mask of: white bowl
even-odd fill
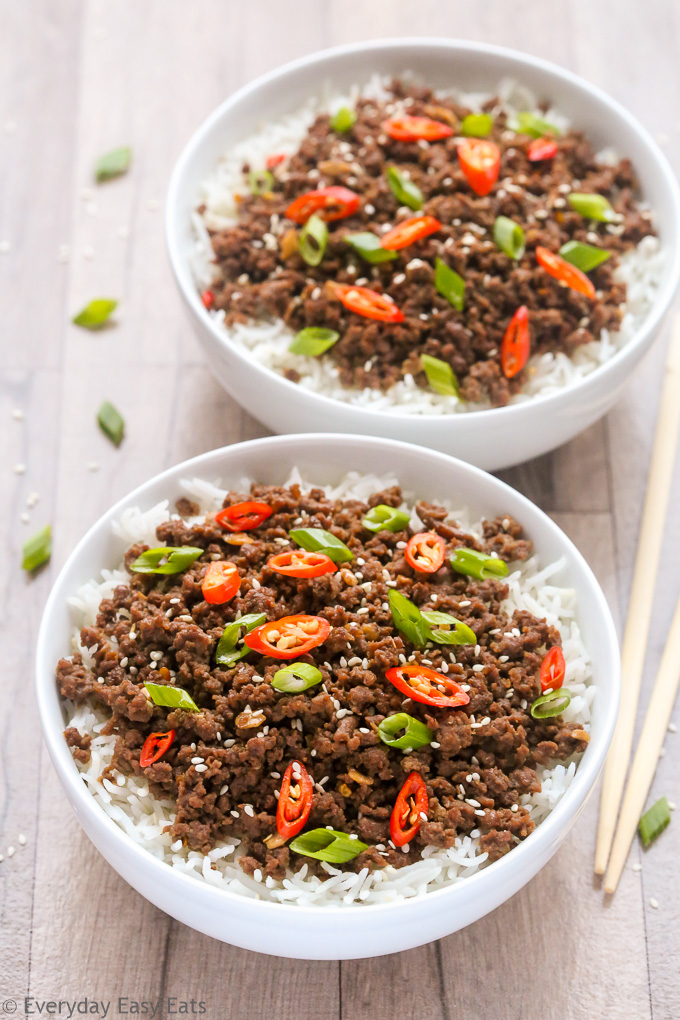
[[[61,782],[84,830],[111,866],[142,895],[174,917],[204,933],[240,947],[274,955],[315,959],[347,959],[387,954],[421,945],[464,927],[497,907],[521,888],[547,862],[573,825],[596,781],[610,741],[618,706],[620,671],[617,639],[607,603],[587,563],[558,526],[523,496],[484,472],[440,453],[389,440],[325,434],[260,439],[204,454],[169,470],[141,486],[107,512],[83,538],[64,565],[47,602],[37,643],[37,688],[41,721],[49,752]],[[494,516],[500,512],[513,514],[525,527],[543,564],[565,555],[567,563],[561,582],[577,589],[579,624],[592,660],[598,692],[593,708],[591,740],[570,786],[547,819],[523,842],[502,859],[457,884],[396,904],[306,907],[253,900],[212,886],[178,872],[133,842],[99,807],[81,778],[63,736],[65,718],[54,678],[57,659],[70,653],[71,619],[66,600],[84,581],[119,563],[125,544],[113,535],[111,525],[128,506],[150,507],[162,499],[180,496],[179,479],[198,476],[232,485],[245,475],[273,484],[284,482],[295,464],[310,481],[336,484],[349,469],[367,473],[396,473],[405,488],[429,500],[450,498],[469,507],[475,516]]]
[[[680,279],[680,192],[670,166],[653,139],[624,108],[584,80],[539,58],[481,43],[424,39],[369,42],[351,45],[305,57],[255,80],[234,94],[207,118],[186,146],[175,167],[170,184],[166,208],[166,236],[173,272],[211,369],[225,389],[249,411],[277,433],[326,430],[376,435],[413,442],[456,455],[485,469],[496,470],[528,459],[561,445],[605,414],[618,398],[639,361],[657,334]],[[442,416],[387,413],[352,405],[311,392],[259,364],[214,321],[200,301],[187,259],[191,241],[190,216],[197,202],[201,180],[210,174],[222,152],[254,131],[259,123],[292,112],[327,83],[341,92],[375,74],[396,75],[411,70],[432,86],[493,92],[502,78],[513,77],[556,105],[600,147],[611,146],[622,155],[630,157],[638,173],[644,198],[654,210],[665,255],[658,300],[634,337],[606,363],[574,385],[557,392],[501,408]]]

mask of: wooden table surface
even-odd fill
[[[635,844],[616,898],[606,904],[592,874],[597,799],[592,799],[564,846],[533,882],[490,916],[438,943],[392,957],[338,964],[277,960],[222,945],[175,922],[138,896],[109,868],[84,836],[58,784],[39,735],[33,684],[33,654],[40,614],[52,579],[75,542],[112,502],[157,471],[207,449],[265,434],[265,430],[221,391],[205,366],[175,292],[164,249],[162,203],[173,160],[202,118],[236,87],[286,60],[336,43],[413,33],[486,40],[543,55],[585,76],[622,101],[658,138],[677,167],[680,156],[680,7],[672,0],[533,0],[294,0],[20,0],[0,0],[0,303],[3,335],[0,374],[0,525],[5,564],[0,581],[4,651],[0,727],[0,1004],[12,997],[24,1016],[24,998],[111,1002],[109,1016],[117,1016],[117,998],[204,1000],[207,1018],[391,1018],[398,1016],[476,1020],[669,1020],[680,1017],[678,837],[675,826],[646,854]],[[665,336],[638,371],[619,406],[606,419],[557,452],[503,475],[546,510],[570,535],[594,568],[619,622],[627,601],[660,382]],[[679,494],[675,483],[644,680],[649,690],[677,593]],[[121,300],[117,328],[95,335],[70,326],[70,316],[96,294]],[[48,521],[54,526],[54,553],[50,569],[31,580],[19,568],[22,541]],[[92,186],[92,163],[102,152],[129,142],[135,151],[129,176],[103,187]],[[669,734],[652,793],[680,801],[680,735]],[[93,416],[103,398],[113,400],[128,420],[128,438],[118,451],[98,433]]]

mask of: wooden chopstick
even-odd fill
[[[675,317],[668,351],[653,452],[639,538],[622,651],[622,685],[619,715],[604,771],[594,869],[596,874],[604,874],[610,851],[632,746],[635,721],[652,607],[680,422],[680,316]]]
[[[605,893],[612,893],[616,890],[654,775],[680,682],[680,602],[679,598],[635,756],[631,768],[630,778],[623,803],[604,883]]]

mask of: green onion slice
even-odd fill
[[[617,214],[606,197],[598,194],[576,193],[571,193],[567,196],[567,200],[572,208],[579,213],[585,218],[602,222],[610,222],[617,218]]]
[[[298,836],[289,844],[291,850],[302,855],[335,864],[343,863],[353,859],[369,847],[358,839],[352,839],[345,833],[330,829],[318,828],[304,833]]]
[[[115,407],[109,401],[104,401],[100,407],[97,416],[97,420],[101,429],[108,438],[118,447],[124,438],[125,423],[123,418]]]
[[[225,627],[216,649],[216,664],[231,667],[247,655],[250,650],[247,646],[237,647],[244,634],[248,633],[267,620],[265,613],[243,615],[240,619],[229,624]]]
[[[145,574],[174,575],[187,569],[197,558],[203,554],[204,550],[196,547],[178,547],[165,546],[147,550],[134,560],[129,569],[135,572]]]
[[[639,833],[644,846],[647,847],[660,835],[669,824],[671,819],[670,809],[666,796],[659,799],[640,819],[638,826]]]
[[[425,647],[431,636],[432,632],[429,624],[422,613],[415,604],[404,595],[394,589],[390,589],[388,598],[394,624],[415,646],[420,648]]]
[[[508,217],[503,216],[499,216],[495,219],[494,226],[494,240],[499,249],[511,258],[516,260],[521,258],[525,250],[524,235],[524,230],[520,225]]]
[[[405,512],[383,504],[379,504],[369,510],[362,520],[362,525],[367,529],[376,533],[384,530],[388,530],[394,533],[398,532],[404,529],[408,526],[410,519],[410,515]]]
[[[448,266],[444,261],[437,256],[435,266],[435,274],[434,281],[437,292],[452,304],[458,311],[462,311],[464,307],[465,289],[465,283],[461,276]]]
[[[562,687],[551,691],[541,696],[534,701],[531,706],[530,711],[531,716],[536,719],[540,719],[553,717],[562,714],[568,706],[571,700],[571,695],[566,688]]]
[[[337,331],[320,327],[306,327],[297,333],[288,348],[290,352],[298,354],[316,357],[323,353],[336,343],[340,336]]]
[[[559,136],[562,132],[554,125],[537,115],[529,112],[521,112],[516,115],[515,122],[517,131],[535,138],[541,137],[545,135],[550,135]]]
[[[317,667],[305,662],[294,662],[278,670],[274,675],[271,682],[272,686],[280,691],[288,693],[299,693],[320,683],[324,677]]]
[[[118,177],[126,173],[129,168],[132,157],[132,149],[126,146],[117,148],[102,156],[97,162],[95,166],[95,179],[99,183]]]
[[[105,326],[108,322],[112,313],[118,305],[118,301],[114,299],[100,298],[93,300],[87,305],[72,319],[73,323],[83,328],[91,330],[96,330]]]
[[[251,170],[248,175],[248,185],[252,194],[261,195],[271,192],[274,186],[275,181],[272,173],[264,168],[260,170]]]
[[[468,625],[449,614],[436,611],[422,611],[422,615],[429,624],[434,628],[431,633],[431,639],[439,644],[454,645],[477,644],[477,635]]]
[[[336,114],[330,119],[330,125],[333,130],[342,133],[344,133],[351,129],[357,120],[357,113],[349,107],[345,106],[338,110]]]
[[[290,531],[289,537],[303,549],[307,551],[325,553],[335,564],[351,561],[354,557],[349,548],[338,538],[326,530],[318,528],[299,528]]]
[[[583,272],[588,273],[611,257],[611,253],[595,246],[572,240],[564,244],[559,250],[560,256]]]
[[[504,560],[470,549],[461,547],[456,550],[450,561],[453,569],[459,573],[483,579],[495,576],[502,577],[508,575],[508,567]]]
[[[346,235],[344,239],[353,249],[357,253],[366,261],[372,264],[379,264],[399,258],[399,252],[386,249],[381,247],[380,240],[377,236],[369,232],[358,233]]]
[[[465,117],[461,123],[460,128],[460,133],[465,136],[472,137],[486,137],[490,132],[493,126],[494,120],[492,116],[485,113],[479,114],[470,114]]]
[[[200,712],[200,710],[191,697],[188,692],[181,688],[146,681],[144,685],[154,703],[160,707],[178,708],[190,711]]]
[[[318,215],[314,214],[308,219],[299,235],[298,248],[300,255],[307,264],[314,267],[320,264],[324,255],[328,239],[328,229],[325,222]]]
[[[434,739],[434,733],[425,724],[404,712],[400,712],[384,719],[378,726],[378,734],[382,742],[391,747],[406,751],[413,750],[428,744]]]
[[[386,177],[388,185],[392,193],[398,202],[415,211],[420,210],[424,203],[424,196],[420,189],[403,173],[393,166],[389,166],[386,171]]]
[[[22,552],[22,568],[27,571],[33,571],[49,561],[52,549],[51,536],[51,526],[48,524],[34,535],[24,542]]]
[[[457,378],[451,366],[443,360],[430,355],[422,354],[421,362],[431,389],[442,395],[454,396],[460,399],[460,391]]]

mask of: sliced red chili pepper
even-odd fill
[[[165,732],[157,732],[150,734],[144,743],[140,753],[139,763],[141,767],[145,768],[153,764],[161,758],[169,748],[175,739],[175,729]]]
[[[441,122],[425,117],[420,116],[402,115],[403,116],[388,119],[382,123],[383,130],[393,139],[406,142],[417,141],[423,139],[429,141],[436,141],[450,136],[454,133],[451,127]]]
[[[439,534],[430,531],[416,534],[408,542],[404,553],[406,560],[413,569],[425,573],[433,573],[440,569],[444,561],[445,553],[445,541]]]
[[[542,691],[544,692],[549,689],[557,689],[562,687],[565,678],[566,666],[564,655],[560,646],[553,646],[548,652],[543,660],[540,670],[540,676]]]
[[[594,300],[596,292],[594,285],[583,272],[560,256],[539,245],[536,249],[536,257],[538,262],[547,273],[570,288]]]
[[[501,347],[501,365],[506,378],[511,378],[518,374],[525,365],[528,360],[530,352],[530,340],[528,308],[523,305],[517,309],[505,331]]]
[[[391,299],[368,288],[337,283],[333,283],[333,288],[338,298],[347,309],[365,317],[385,322],[396,323],[404,321],[405,316]]]
[[[320,576],[334,572],[338,569],[336,564],[325,554],[296,549],[278,554],[269,560],[267,566],[278,573],[299,578],[308,578]]]
[[[461,167],[470,186],[479,196],[485,196],[490,192],[499,175],[501,156],[501,151],[496,144],[485,139],[470,137],[460,142],[458,146],[458,156]]]
[[[298,834],[304,826],[311,811],[313,795],[313,782],[304,766],[297,761],[293,761],[287,767],[282,780],[277,807],[277,830],[280,836],[286,840]]]
[[[273,513],[272,507],[263,502],[250,501],[230,505],[216,514],[216,521],[223,527],[232,532],[250,530],[257,527]]]
[[[267,156],[265,163],[266,169],[271,170],[282,163],[286,159],[286,155],[283,153],[278,153]]]
[[[279,659],[291,659],[301,656],[324,642],[330,633],[330,624],[325,618],[301,614],[284,617],[276,621],[270,621],[255,628],[244,637],[245,644],[254,651]]]
[[[385,676],[395,687],[412,700],[425,704],[441,707],[453,708],[467,704],[471,699],[456,681],[441,673],[417,663],[410,663],[405,665],[387,669]]]
[[[206,309],[210,309],[213,305],[215,300],[213,292],[207,288],[201,295],[201,299]]]
[[[333,221],[348,217],[358,210],[360,203],[360,197],[352,191],[342,186],[331,186],[307,192],[301,195],[290,204],[285,212],[286,217],[300,224],[304,223],[316,212],[324,221]]]
[[[211,604],[222,604],[230,600],[238,592],[241,581],[237,568],[233,563],[226,561],[212,561],[208,568],[202,582],[202,593],[205,601]]]
[[[419,240],[424,238],[441,229],[442,223],[432,216],[411,217],[400,223],[381,238],[381,247],[390,250],[399,250]]]
[[[548,137],[542,137],[536,139],[529,144],[527,151],[527,157],[529,161],[541,161],[553,159],[558,151],[557,143],[552,139]]]
[[[414,771],[409,774],[397,797],[390,819],[390,833],[391,839],[395,846],[400,847],[410,843],[417,833],[420,827],[423,815],[427,816],[429,804],[426,786],[420,774]]]

